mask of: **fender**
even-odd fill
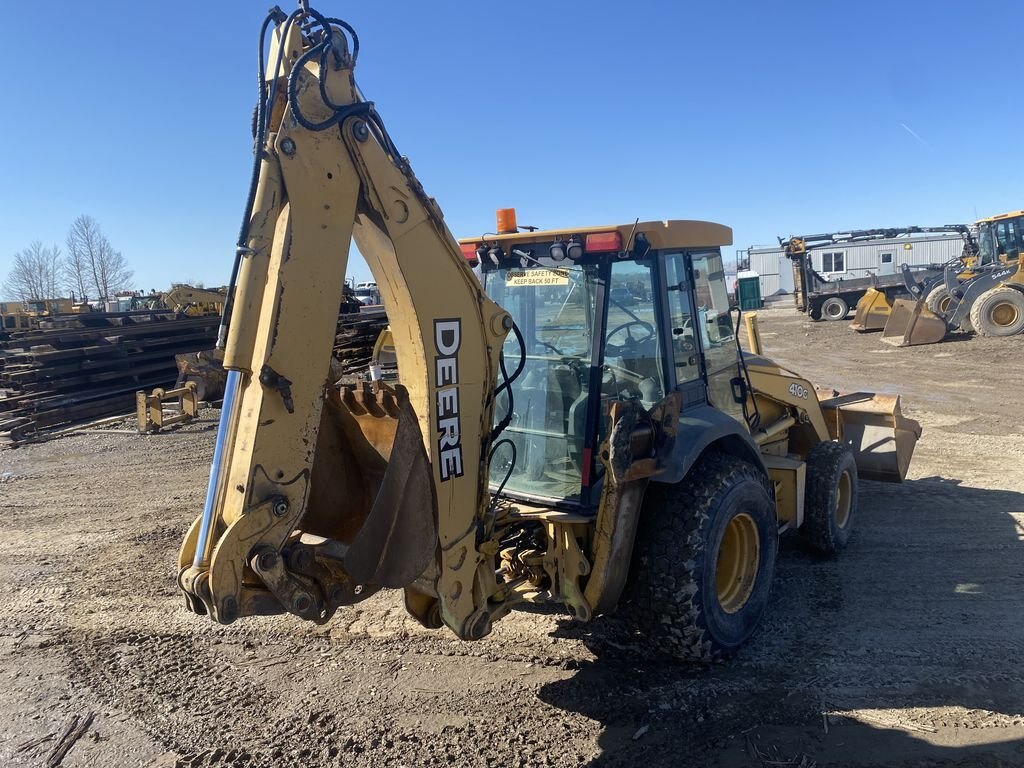
[[[664,471],[651,478],[652,482],[672,484],[680,482],[703,453],[711,447],[749,462],[768,475],[757,445],[742,424],[726,414],[710,406],[705,405],[683,413],[680,417],[678,432],[671,455],[665,462],[666,466]]]
[[[971,308],[977,299],[986,292],[1002,283],[1017,272],[1018,267],[1015,263],[1013,266],[990,271],[979,275],[961,286],[964,295],[948,320],[949,328],[955,331],[970,314]]]

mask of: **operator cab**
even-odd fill
[[[490,467],[491,489],[516,500],[583,511],[597,507],[604,469],[596,454],[607,433],[609,409],[612,401],[635,401],[648,411],[674,391],[682,393],[683,411],[710,404],[742,421],[742,406],[734,399],[731,381],[737,376],[737,349],[720,247],[732,243],[729,227],[698,221],[649,222],[610,227],[519,232],[512,221],[503,234],[460,242],[465,256],[479,264],[486,294],[512,315],[518,331],[508,334],[503,350],[505,375],[520,374],[497,396],[494,419],[497,424],[511,411],[511,420],[494,447]]]
[[[979,251],[979,261],[980,265],[995,264],[1011,264],[1017,261],[1024,252],[1024,211],[1017,211],[983,219],[977,222]]]

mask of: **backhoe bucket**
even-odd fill
[[[917,441],[921,434],[921,424],[902,415],[899,395],[883,395],[868,393],[850,393],[836,396],[821,403],[835,435],[854,452],[859,476],[864,479],[886,482],[900,482],[905,479]]]
[[[926,308],[923,300],[896,299],[882,333],[881,341],[896,346],[911,346],[935,343],[941,341],[947,333],[947,325],[943,319]]]
[[[884,328],[892,309],[887,296],[884,292],[871,288],[861,297],[856,306],[855,318],[849,326],[852,330],[863,332],[880,330]]]

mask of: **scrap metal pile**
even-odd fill
[[[66,426],[133,411],[136,391],[173,385],[178,375],[174,355],[210,348],[215,344],[219,319],[216,315],[200,317],[179,317],[171,312],[91,313],[54,319],[50,328],[21,332],[0,343],[0,444],[13,444]]]
[[[110,416],[135,412],[136,391],[173,386],[198,366],[182,362],[200,357],[210,362],[199,371],[201,399],[217,399],[224,383],[218,354],[203,352],[214,347],[220,318],[216,315],[184,317],[168,311],[68,315],[48,323],[56,327],[19,333],[0,343],[0,445],[15,445],[75,425]],[[367,371],[376,339],[388,322],[382,309],[359,312],[358,308],[342,306],[333,353],[343,375],[352,376]],[[219,388],[202,379],[218,380]]]
[[[379,335],[387,326],[388,322],[382,307],[366,308],[356,313],[340,314],[333,352],[334,359],[340,364],[340,372],[347,376],[364,374],[370,365],[373,349]]]

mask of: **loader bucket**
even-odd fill
[[[882,330],[885,326],[892,308],[887,296],[884,292],[871,288],[861,297],[856,306],[855,318],[849,326],[852,330],[860,332]]]
[[[896,299],[882,333],[881,341],[896,346],[911,346],[935,343],[941,341],[947,333],[947,325],[943,319],[926,308],[923,300]]]
[[[859,476],[865,479],[886,482],[901,482],[906,476],[916,443],[922,432],[918,422],[902,415],[899,395],[884,395],[860,392],[840,395],[820,403],[835,428],[837,438],[851,448],[855,456]]]

